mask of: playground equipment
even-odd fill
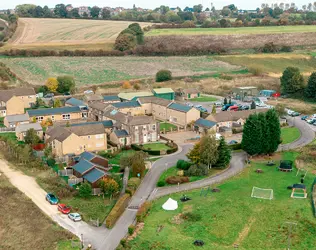
[[[307,198],[306,186],[303,184],[294,184],[292,188],[291,198]]]
[[[280,161],[280,164],[278,168],[279,171],[287,172],[291,172],[293,169],[293,161],[287,160],[284,160]]]
[[[253,187],[251,196],[252,198],[269,199],[269,200],[273,199],[273,189],[265,189],[257,187]]]

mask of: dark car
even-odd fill
[[[49,93],[45,95],[44,98],[53,98],[54,96],[54,94],[53,93]]]
[[[301,120],[305,120],[310,116],[307,115],[305,115],[301,117]]]
[[[290,115],[290,116],[295,117],[300,115],[300,113],[296,112],[292,112]]]
[[[48,193],[46,196],[46,200],[51,204],[54,205],[58,204],[58,200],[59,201],[57,197],[53,194],[52,193]]]
[[[227,144],[231,145],[238,144],[238,142],[234,140],[232,140]]]
[[[221,110],[223,111],[227,111],[229,107],[234,106],[233,104],[227,104],[223,105],[223,106]]]
[[[241,108],[241,110],[249,110],[250,109],[249,105],[243,105]]]

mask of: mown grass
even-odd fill
[[[287,144],[295,141],[300,138],[300,130],[298,128],[294,127],[283,127],[281,130],[281,134],[282,144]]]
[[[246,34],[263,34],[286,33],[316,32],[316,27],[308,25],[301,26],[281,26],[259,27],[249,27],[227,28],[192,28],[170,29],[153,29],[149,32],[146,33],[146,36],[150,36],[173,35],[223,35]]]
[[[0,177],[0,218],[1,232],[0,249],[56,249],[56,248],[61,240],[65,244],[69,244],[74,236],[70,233],[60,227],[51,220],[28,198],[21,192],[10,184],[10,183],[3,173]],[[57,248],[61,250],[62,248]]]
[[[176,128],[178,127],[174,125],[166,122],[160,122],[160,131],[171,131],[171,129],[174,130],[178,129]]]
[[[202,96],[200,97],[195,98],[189,100],[191,101],[194,102],[213,102],[217,100],[217,98],[208,96]]]
[[[169,147],[163,143],[147,143],[149,144],[144,144],[143,147],[145,150],[167,150],[171,148]]]
[[[173,194],[167,197],[163,197],[155,201],[149,216],[145,220],[145,227],[136,239],[131,242],[132,249],[142,250],[155,248],[160,249],[197,249],[192,243],[197,239],[205,241],[204,249],[231,249],[235,243],[242,249],[283,249],[287,248],[288,226],[286,222],[290,221],[298,223],[292,230],[291,240],[293,249],[313,249],[315,245],[316,222],[311,209],[310,199],[296,199],[290,198],[291,191],[286,187],[300,181],[295,172],[290,173],[278,172],[275,167],[269,167],[265,165],[266,162],[254,162],[239,175],[218,186],[222,192],[212,193],[205,197],[200,197],[200,190],[185,192],[185,194],[193,200],[182,204],[179,200],[183,193]],[[252,186],[273,189],[274,193],[274,200],[266,200],[251,198]],[[195,221],[182,221],[179,225],[172,222],[173,218],[183,212],[190,212],[201,216],[201,220]],[[179,208],[174,211],[164,211],[161,206],[170,197],[178,201]],[[311,173],[306,175],[305,183],[309,193],[314,176]],[[282,159],[294,160],[296,153],[284,153]],[[254,173],[259,168],[265,172],[261,174]],[[161,231],[157,232],[158,226],[163,226]]]

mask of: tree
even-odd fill
[[[218,158],[214,166],[214,168],[220,168],[222,169],[227,167],[230,162],[231,158],[231,151],[226,142],[224,137],[221,137],[217,150],[218,150]]]
[[[268,145],[267,153],[270,154],[274,153],[278,148],[278,147],[281,142],[281,131],[279,118],[275,110],[273,109],[271,109],[267,111],[266,116],[267,126],[268,134],[266,137],[266,138]]]
[[[136,46],[136,39],[134,35],[130,34],[122,34],[117,37],[115,41],[115,49],[120,51],[124,51],[132,49]]]
[[[52,17],[52,14],[50,10],[46,4],[43,8],[43,16],[46,18]]]
[[[103,8],[101,12],[101,15],[103,19],[110,19],[111,17],[111,13],[109,9]]]
[[[216,163],[218,159],[218,152],[216,139],[215,134],[206,134],[208,135],[204,135],[201,139],[200,146],[200,152],[201,162],[209,167],[209,170],[212,166],[212,165]]]
[[[171,71],[167,70],[161,70],[157,72],[156,75],[156,82],[160,82],[172,80],[172,75]]]
[[[144,33],[142,29],[138,23],[133,23],[128,26],[129,29],[135,32],[137,44],[143,44],[144,42]]]
[[[70,11],[69,15],[70,17],[79,18],[80,18],[79,11],[79,9],[78,8],[74,8]]]
[[[69,92],[74,93],[75,89],[75,82],[74,77],[65,75],[66,76],[59,76],[57,77],[58,85],[57,91],[60,93],[62,93]]]
[[[253,114],[248,117],[244,126],[243,132],[242,141],[241,145],[243,150],[244,150],[250,155],[255,155],[260,153],[261,149],[259,138],[261,138],[261,129],[259,126],[258,118],[257,114]]]
[[[124,81],[123,85],[122,83],[122,88],[125,89],[130,89],[131,87],[131,85],[129,81]]]
[[[189,160],[194,164],[199,164],[201,160],[200,151],[200,142],[199,142],[194,145],[194,146],[187,155],[186,155]]]
[[[64,4],[57,4],[54,9],[54,13],[57,17],[66,18],[68,14],[66,7]]]
[[[113,194],[117,193],[119,190],[119,186],[117,182],[114,179],[110,178],[106,178],[105,180],[100,183],[100,187],[102,191],[103,192],[108,195],[112,198]]]
[[[90,14],[92,18],[97,19],[99,18],[99,13],[100,15],[101,8],[97,7],[99,6],[95,6],[90,9]]]
[[[62,107],[62,105],[60,99],[55,99],[53,105],[54,108]]]
[[[141,151],[137,151],[132,157],[131,162],[132,173],[134,177],[138,177],[142,178],[144,177],[146,168],[145,163],[145,159],[147,156],[147,154]]]
[[[259,113],[258,116],[258,129],[260,130],[258,134],[261,136],[258,140],[260,145],[260,149],[259,154],[267,154],[269,150],[269,142],[267,139],[269,135],[269,129],[267,125],[266,114],[264,113]]]
[[[25,137],[24,136],[25,143],[32,145],[36,145],[40,140],[39,136],[38,136],[36,131],[32,128],[28,130],[27,131]]]
[[[46,85],[49,91],[54,92],[56,92],[58,87],[58,82],[56,78],[50,77],[52,78],[48,78],[46,82]]]
[[[223,103],[225,106],[227,103],[227,98],[225,96]]]
[[[253,100],[251,104],[251,107],[252,111],[254,109],[256,109],[256,104]]]
[[[212,107],[212,112],[210,113],[215,114],[216,114],[216,105],[214,103]]]
[[[308,98],[316,98],[316,72],[313,72],[310,76],[308,80],[307,86],[305,90],[305,96]]]
[[[199,13],[202,12],[203,8],[202,4],[197,4],[199,5],[194,5],[193,8],[193,12]]]
[[[282,75],[281,79],[280,77],[281,85],[281,89],[282,93],[287,94],[292,94],[302,89],[304,85],[304,79],[302,75],[301,76],[300,71],[298,68],[294,67],[290,67],[286,68]]]
[[[133,87],[135,90],[139,90],[141,88],[139,84],[137,83],[136,82],[133,86]]]
[[[91,196],[92,192],[92,188],[90,184],[86,182],[84,182],[79,188],[79,196],[83,198],[87,198]]]
[[[221,12],[222,15],[225,16],[229,16],[231,14],[231,10],[229,8],[225,7],[224,7]]]
[[[283,104],[278,103],[274,108],[279,117],[284,116],[286,113],[285,109],[285,105]]]

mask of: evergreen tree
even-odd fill
[[[291,94],[296,92],[302,89],[304,85],[304,79],[302,75],[300,74],[300,70],[297,68],[293,67],[289,67],[285,69],[281,78],[280,77],[281,85],[281,89],[282,93],[287,94]]]
[[[305,90],[305,96],[308,98],[316,98],[316,72],[313,72],[310,76],[308,80],[308,82],[307,86]]]
[[[273,109],[269,109],[271,110],[267,111],[266,116],[267,129],[268,133],[266,138],[268,146],[267,153],[270,154],[274,153],[278,148],[279,145],[281,141],[281,133],[280,122],[277,114],[275,110]]]
[[[253,155],[259,154],[261,150],[261,141],[260,143],[261,135],[261,129],[257,129],[259,128],[259,123],[258,116],[257,114],[253,114],[248,117],[244,126],[242,140],[242,149],[246,151],[248,154]]]
[[[256,104],[253,100],[251,104],[251,109],[256,109]]]
[[[219,142],[218,149],[218,159],[214,166],[214,168],[222,168],[222,169],[227,167],[231,159],[231,151],[226,142],[224,138],[225,137],[221,137],[221,138]]]
[[[225,96],[223,104],[226,105],[227,103],[227,98]]]
[[[228,100],[228,104],[231,104],[232,103],[231,98]]]
[[[268,152],[269,146],[267,138],[269,133],[269,130],[267,126],[266,115],[265,113],[259,113],[258,116],[258,121],[260,129],[261,130],[260,133],[261,138],[257,139],[260,141],[260,145],[261,149],[260,150],[260,154],[267,154]]]

